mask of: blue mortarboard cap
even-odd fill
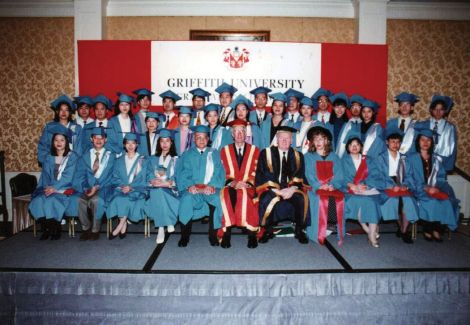
[[[326,96],[328,98],[333,94],[332,92],[328,90],[323,88],[319,88],[312,96],[312,100],[317,101],[318,101],[319,97],[324,96]]]
[[[267,94],[271,92],[272,90],[270,88],[264,87],[258,87],[254,89],[249,92],[255,96],[260,93],[265,93]]]
[[[386,128],[385,133],[385,138],[388,139],[391,135],[395,134],[399,134],[402,138],[404,134],[404,132],[400,130],[401,129],[395,126],[394,126],[392,127]]]
[[[284,93],[289,100],[290,97],[294,97],[296,98],[300,101],[304,96],[304,93],[301,92],[291,88],[290,88]]]
[[[412,93],[402,92],[394,98],[394,101],[399,102],[397,103],[404,102],[408,102],[413,105],[414,104],[420,100],[420,98]]]
[[[174,100],[176,102],[182,99],[181,98],[181,97],[177,95],[177,94],[170,90],[168,90],[158,95],[163,99],[166,98],[170,98]]]
[[[132,133],[132,132],[130,133],[126,133],[124,137],[124,140],[132,141],[136,141],[138,144],[140,141],[140,134],[136,133]]]
[[[364,99],[361,95],[357,94],[353,94],[350,98],[350,103],[352,106],[352,103],[357,103],[361,105],[362,107]]]
[[[207,113],[211,111],[215,111],[218,112],[220,106],[216,104],[211,103],[207,105],[204,108],[204,112]]]
[[[102,136],[106,137],[107,136],[106,129],[108,128],[102,127],[93,127],[91,134],[91,136],[96,135]]]
[[[118,92],[117,95],[118,95],[118,99],[120,102],[124,102],[132,104],[136,103],[134,97],[130,96],[120,92]]]
[[[169,129],[163,128],[164,129],[160,129],[158,132],[160,138],[169,138],[173,139],[174,137],[174,133],[173,131]]]
[[[234,99],[230,105],[234,110],[239,104],[243,104],[247,106],[248,110],[252,108],[253,107],[253,103],[249,99],[244,96],[240,94]]]
[[[346,107],[349,108],[350,106],[350,101],[348,97],[344,92],[341,92],[330,96],[329,99],[331,103],[333,103],[337,100],[339,99],[343,100],[346,103]]]
[[[179,109],[179,114],[187,114],[192,115],[192,109],[186,106],[181,106]]]
[[[445,109],[448,113],[451,110],[454,104],[453,99],[449,96],[439,95],[437,94],[433,96],[431,100],[431,105],[438,101],[443,101],[445,105]]]
[[[60,134],[68,138],[69,142],[71,140],[72,136],[72,132],[70,129],[59,123],[53,125],[48,128],[48,132],[52,135],[56,134]]]
[[[101,103],[105,105],[108,110],[112,110],[113,108],[113,104],[112,100],[102,94],[99,95],[95,97],[94,97],[93,101],[93,105],[96,105],[97,103]]]
[[[94,102],[92,98],[88,96],[78,96],[74,97],[74,100],[78,105],[79,106],[83,104],[90,105],[88,106],[93,106]]]
[[[147,112],[146,115],[145,119],[149,118],[153,118],[157,120],[158,122],[159,120],[159,119],[161,115],[162,114],[160,114],[156,112]]]
[[[151,95],[152,95],[155,93],[150,90],[145,88],[139,88],[141,89],[134,90],[133,93],[134,94],[138,96],[149,96],[151,99]]]
[[[210,132],[210,130],[208,126],[202,125],[197,125],[199,126],[195,126],[191,127],[191,129],[193,132],[204,133],[209,134]]]
[[[287,96],[285,94],[281,93],[277,92],[279,93],[270,94],[269,97],[273,99],[273,101],[280,101],[284,103],[288,102],[287,101]]]
[[[368,107],[370,108],[375,112],[377,112],[380,106],[379,104],[374,101],[368,99],[364,99],[362,103],[363,108],[364,107]]]
[[[433,138],[434,133],[433,132],[430,128],[428,122],[419,122],[417,123],[416,123],[414,128],[417,135],[422,135],[428,138]]]
[[[206,98],[208,99],[211,94],[203,89],[199,88],[196,88],[189,91],[193,96],[196,96]]]
[[[311,98],[310,98],[306,96],[304,96],[301,100],[300,102],[302,106],[303,105],[309,106],[313,108],[315,107],[314,104],[314,103]]]
[[[57,110],[60,106],[60,104],[64,103],[68,105],[73,112],[76,108],[76,106],[75,104],[69,97],[65,95],[62,95],[58,97],[53,101],[51,103],[51,108],[54,108],[52,109]]]
[[[349,131],[344,141],[345,145],[349,140],[357,138],[362,144],[361,135],[359,132],[353,131]]]
[[[220,94],[224,93],[222,92],[227,92],[233,95],[238,89],[233,86],[228,84],[225,82],[224,82],[215,89],[216,92]]]

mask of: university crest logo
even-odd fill
[[[234,47],[233,51],[229,48],[228,48],[223,52],[224,56],[224,62],[225,62],[229,63],[229,67],[233,69],[239,69],[244,67],[245,63],[249,62],[249,51],[244,48],[244,49],[240,51],[238,47]]]

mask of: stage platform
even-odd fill
[[[150,238],[144,238],[142,225],[131,225],[125,239],[107,240],[104,231],[97,241],[80,242],[77,237],[69,238],[65,231],[59,241],[41,241],[28,230],[0,242],[0,324],[58,323],[179,324],[206,324],[223,322],[227,324],[371,324],[468,324],[470,320],[470,237],[456,232],[442,243],[429,243],[419,236],[413,245],[407,245],[394,235],[395,224],[381,226],[380,249],[369,246],[365,234],[347,236],[343,246],[338,246],[335,236],[330,236],[325,246],[313,244],[301,245],[292,237],[277,238],[254,249],[247,249],[247,237],[239,231],[233,232],[231,249],[209,246],[206,224],[195,223],[188,247],[178,248],[179,232],[167,235],[165,244],[155,245],[155,231]]]

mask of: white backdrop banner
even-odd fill
[[[189,90],[199,87],[211,92],[210,102],[218,103],[218,94],[214,91],[221,83],[226,82],[238,88],[237,94],[242,94],[254,100],[249,91],[260,86],[271,88],[275,92],[285,92],[289,87],[303,92],[309,97],[320,87],[321,79],[321,44],[309,43],[246,42],[235,42],[207,41],[203,42],[171,41],[154,41],[151,45],[151,76],[152,90],[156,93],[152,99],[153,103],[160,105],[161,99],[157,94],[170,89],[183,98],[177,105],[191,105],[191,96]]]

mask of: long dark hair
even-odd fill
[[[60,121],[59,114],[60,108],[62,104],[66,105],[68,108],[69,113],[68,120],[69,123],[72,119],[72,109],[69,104],[65,102],[60,102],[57,109],[54,109],[54,116],[53,120],[56,122],[58,122]]]
[[[420,153],[421,149],[419,143],[419,139],[420,141],[421,137],[426,137],[425,135],[421,134],[419,134],[416,139],[415,144],[415,148],[418,153]],[[433,154],[434,150],[434,140],[431,136],[431,146],[428,151],[428,154],[431,155]]]
[[[174,140],[170,138],[171,140],[171,145],[169,151],[169,155],[172,157],[177,156],[176,146],[175,145]],[[159,138],[157,143],[157,147],[156,151],[155,156],[161,156],[163,150],[162,150],[161,146],[160,141],[162,138]]]
[[[114,115],[116,116],[120,114],[121,113],[119,107],[119,106],[121,102],[122,101],[118,100],[115,105],[114,111]],[[131,119],[133,118],[132,107],[133,109],[133,104],[131,103],[129,103],[130,107],[128,114]]]
[[[54,141],[57,135],[59,135],[64,136],[66,144],[65,142],[64,156],[67,156],[70,151],[70,145],[68,137],[60,133],[54,133],[51,142],[50,152],[52,156],[58,156],[56,148],[54,146]]]

